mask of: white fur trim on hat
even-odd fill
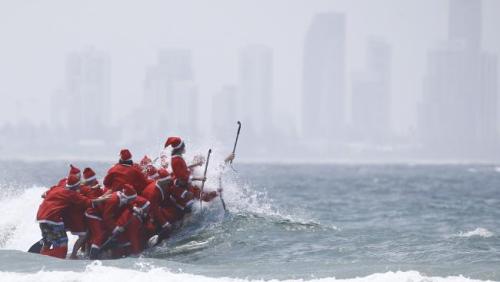
[[[87,182],[92,181],[96,179],[96,175],[93,176],[88,178],[84,178],[84,181]]]
[[[181,145],[184,145],[184,141],[182,139],[181,142],[176,146],[172,146],[173,149],[178,149],[183,146]]]

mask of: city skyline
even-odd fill
[[[484,41],[489,37],[482,21],[487,1],[450,0],[444,21],[448,23],[444,36],[425,49],[423,78],[413,77],[414,81],[420,80],[419,87],[411,89],[420,93],[411,106],[402,106],[401,99],[406,95],[398,84],[401,45],[382,33],[372,32],[362,36],[362,43],[355,47],[363,51],[353,64],[351,52],[352,14],[332,8],[312,13],[302,26],[302,53],[295,56],[303,65],[292,69],[298,75],[291,92],[283,91],[283,63],[282,50],[271,44],[255,42],[233,45],[230,50],[234,59],[231,64],[227,64],[227,54],[216,52],[213,57],[224,62],[223,66],[212,65],[214,76],[233,70],[231,75],[219,78],[208,91],[205,77],[208,69],[198,67],[201,59],[198,48],[169,46],[156,48],[145,66],[134,71],[141,82],[133,95],[117,91],[116,73],[120,73],[120,61],[114,58],[115,54],[94,43],[74,49],[66,54],[61,82],[50,91],[47,115],[36,120],[23,118],[25,111],[21,105],[14,123],[0,116],[0,127],[7,131],[28,126],[41,131],[45,128],[71,135],[72,140],[91,148],[101,146],[104,152],[107,143],[152,145],[144,136],[150,136],[156,141],[163,138],[162,134],[187,136],[190,140],[226,138],[236,119],[244,122],[248,143],[262,143],[269,138],[289,140],[287,150],[296,151],[306,144],[312,145],[302,154],[314,158],[344,159],[355,158],[383,158],[384,154],[390,159],[405,158],[476,158],[487,157],[498,150],[498,89],[497,52],[489,52]],[[401,109],[415,113],[415,122],[401,126]],[[268,153],[285,154],[285,148],[269,144],[259,152],[264,156]],[[453,86],[449,76],[463,76],[459,84]],[[454,104],[448,101],[456,93],[464,98],[454,100]],[[479,148],[483,151],[480,155],[474,149],[462,150],[466,147]],[[449,151],[448,144],[457,147]],[[462,142],[453,142],[458,137]]]

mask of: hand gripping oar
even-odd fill
[[[233,148],[232,154],[234,155],[235,153],[238,141],[241,128],[241,122],[239,121],[237,121],[238,126],[237,133],[235,141]],[[233,161],[232,159],[230,162],[230,164],[231,168],[236,172],[237,172],[232,165]]]
[[[201,187],[200,196],[200,210],[202,210],[202,203],[203,193],[204,185],[206,181],[207,170],[208,168],[210,157],[212,151],[213,150],[209,149],[205,166],[204,175],[204,176]]]

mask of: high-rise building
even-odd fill
[[[497,105],[498,95],[497,60],[495,56],[481,50],[480,45],[481,20],[480,13],[481,1],[450,0],[450,30],[449,39],[442,48],[429,52],[427,62],[427,72],[424,78],[423,96],[419,111],[419,128],[421,140],[426,149],[431,152],[437,152],[450,156],[473,157],[489,157],[492,151],[497,148],[498,134],[498,109]],[[465,26],[460,21],[467,23]]]
[[[272,105],[273,101],[272,97],[273,77],[273,52],[269,47],[258,45],[250,45],[243,48],[240,53],[239,64],[239,83],[238,87],[239,107],[238,112],[247,130],[256,134],[263,134],[268,132],[272,127]]]
[[[192,56],[190,50],[180,49],[170,49],[166,50],[162,50],[159,54],[157,63],[147,69],[144,84],[145,98],[144,102],[146,106],[148,114],[147,120],[149,120],[148,125],[155,131],[164,131],[172,134],[187,135],[192,136],[198,133],[198,90],[194,78],[194,73],[192,65]]]
[[[448,28],[450,41],[458,42],[454,44],[463,44],[465,48],[480,49],[481,39],[481,0],[450,0],[449,5],[449,13]]]
[[[111,65],[109,55],[93,48],[89,48],[81,52],[76,52],[69,55],[67,59],[66,68],[66,79],[65,90],[67,97],[67,104],[65,105],[68,116],[68,125],[74,137],[80,140],[87,139],[98,139],[97,137],[105,132],[105,130],[110,124],[110,114],[111,110],[110,99],[110,69]]]
[[[221,140],[229,140],[229,137],[232,137],[234,133],[234,125],[238,119],[236,113],[237,95],[238,95],[236,86],[225,86],[218,92],[213,96],[212,109],[212,116],[213,130],[215,137]]]
[[[391,61],[392,53],[390,45],[383,40],[377,38],[373,38],[368,41],[366,56],[366,69],[361,72],[357,72],[352,75],[352,99],[351,103],[352,109],[352,121],[354,136],[355,140],[365,142],[382,143],[388,138],[391,130],[390,118],[391,106],[391,80]]]
[[[345,56],[346,30],[345,15],[337,13],[322,13],[315,16],[307,32],[305,40],[303,63],[302,117],[302,131],[304,135],[314,138],[335,138],[340,136],[340,132],[345,125],[346,105],[345,80]]]

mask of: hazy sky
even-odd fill
[[[67,54],[91,46],[110,54],[112,62],[112,96],[114,121],[131,112],[136,104],[142,101],[145,68],[155,63],[158,51],[162,48],[188,48],[193,50],[195,74],[204,104],[210,104],[212,94],[224,85],[237,83],[238,72],[238,51],[247,44],[264,44],[274,49],[274,105],[279,121],[287,115],[300,119],[299,107],[302,79],[302,62],[305,33],[315,13],[328,11],[345,12],[347,16],[347,85],[350,85],[349,73],[364,68],[364,54],[367,40],[371,35],[385,38],[393,46],[393,71],[392,92],[394,99],[393,126],[401,132],[415,124],[415,104],[420,96],[427,51],[439,45],[447,37],[447,0],[418,0],[406,1],[396,0],[296,1],[284,0],[240,1],[230,0],[200,1],[48,1],[0,0],[0,118],[0,124],[7,121],[17,122],[23,119],[47,121],[50,98],[57,89],[62,87],[65,73],[64,66]],[[500,0],[483,0],[483,48],[500,56]],[[200,114],[210,114],[209,109]]]

